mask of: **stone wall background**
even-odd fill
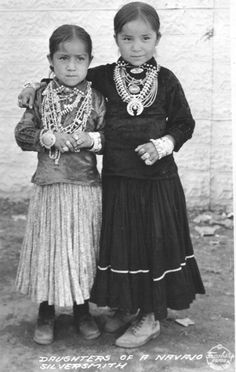
[[[194,135],[175,156],[186,194],[188,206],[232,209],[233,188],[232,181],[232,131],[231,108],[230,16],[230,0],[146,0],[157,9],[160,17],[162,37],[157,50],[157,58],[160,64],[171,69],[177,76],[182,84],[196,122],[196,127]],[[113,17],[120,6],[130,1],[114,0],[1,0],[0,5],[1,24],[0,29],[0,62],[1,66],[0,85],[0,197],[19,199],[28,197],[30,190],[30,179],[36,164],[36,153],[23,153],[14,142],[14,128],[23,112],[17,106],[17,96],[24,82],[48,76],[48,65],[46,57],[48,50],[48,39],[55,28],[64,23],[78,23],[89,32],[93,40],[94,58],[92,66],[117,60],[118,52],[113,37]]]

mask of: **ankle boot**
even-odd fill
[[[156,338],[160,333],[160,324],[158,320],[155,320],[154,313],[145,314],[141,315],[137,321],[129,327],[125,333],[115,341],[115,345],[124,348],[133,348],[141,346],[145,344],[152,339]]]
[[[47,301],[40,303],[38,317],[34,333],[34,335],[33,339],[36,343],[44,345],[51,344],[54,340],[54,332],[55,314],[55,310],[53,305],[48,305]]]
[[[89,306],[88,301],[85,301],[85,303],[81,305],[74,304],[73,308],[74,318],[76,330],[82,334],[84,338],[90,340],[90,339],[94,339],[100,336],[101,333],[94,319],[89,312]]]

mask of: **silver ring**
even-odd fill
[[[63,146],[65,147],[62,147],[62,150],[65,152],[69,151],[68,147],[67,146]]]
[[[152,161],[148,159],[146,159],[145,162],[146,165],[152,165]]]
[[[146,152],[145,152],[143,156],[144,161],[145,160],[150,158],[150,154]]]
[[[69,140],[67,140],[66,143],[67,146],[70,146],[71,144]]]

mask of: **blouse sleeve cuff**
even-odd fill
[[[175,152],[179,151],[179,150],[182,146],[185,141],[184,141],[183,137],[184,137],[182,132],[176,128],[172,128],[174,129],[170,129],[167,134],[173,137],[174,139],[174,150]]]

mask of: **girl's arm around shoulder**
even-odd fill
[[[191,111],[184,92],[182,87],[179,81],[173,72],[165,68],[161,68],[161,74],[160,78],[165,87],[166,95],[166,109],[168,118],[167,125],[167,134],[171,135],[175,139],[175,144],[174,151],[178,151],[187,140],[191,138],[195,127],[195,122],[192,116]]]
[[[106,93],[106,83],[111,80],[112,80],[114,68],[116,64],[112,63],[113,64],[100,65],[96,67],[90,68],[88,71],[87,77],[86,79],[92,82],[92,86],[103,94],[105,95]]]
[[[45,88],[42,88],[37,91],[35,102],[32,108],[27,108],[24,113],[21,119],[15,128],[15,138],[18,145],[24,151],[38,151],[36,152],[44,151],[44,148],[40,144],[40,134],[42,127],[40,109],[42,98],[42,90]]]
[[[105,118],[106,108],[105,99],[101,93],[94,89],[93,90],[93,109],[95,113],[95,128],[93,132],[89,132],[90,137],[92,138],[94,143],[90,151],[93,151],[99,154],[102,154],[102,152],[104,145],[104,136]]]

